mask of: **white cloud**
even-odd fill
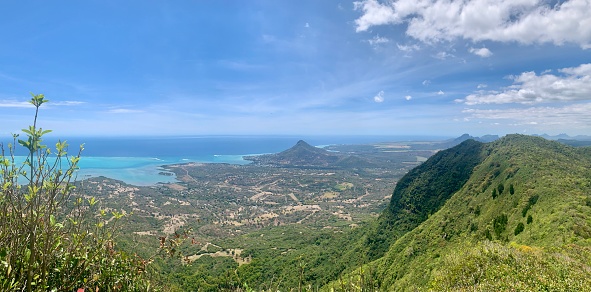
[[[577,67],[565,68],[559,70],[560,72],[571,75],[582,77],[591,75],[591,63],[587,64],[583,64]],[[550,70],[546,70],[545,73],[547,73],[551,72]]]
[[[443,95],[446,93],[441,90],[436,93],[439,95]]]
[[[479,56],[485,58],[492,56],[493,53],[487,48],[484,47],[479,49],[471,48],[470,47],[469,52]]]
[[[388,24],[394,22],[396,19],[393,8],[379,3],[375,0],[366,0],[362,1],[354,2],[354,10],[363,10],[363,15],[354,22],[357,24],[356,32],[365,31],[370,27],[375,25],[379,25]]]
[[[482,41],[486,40],[506,42],[517,42],[526,44],[539,43],[552,43],[558,45],[566,43],[575,43],[584,48],[591,48],[591,0],[570,0],[554,2],[541,0],[395,0],[382,4],[375,0],[365,0],[354,3],[355,9],[362,11],[362,15],[355,20],[357,32],[365,31],[373,26],[407,23],[406,34],[427,43],[465,39],[473,41]]]
[[[4,100],[0,100],[0,107],[11,108],[29,108],[34,106],[30,103],[31,102],[26,101]],[[43,105],[43,107],[62,106],[74,106],[83,104],[86,102],[76,101],[51,101],[51,99],[48,103]]]
[[[75,106],[85,104],[85,102],[77,101],[64,101],[52,102],[50,101],[49,105],[56,106]]]
[[[452,57],[456,57],[454,55],[446,52],[442,51],[433,56],[434,57],[441,60],[445,60]]]
[[[375,96],[374,95],[374,100],[376,103],[380,103],[384,101],[384,92],[383,90],[381,91]]]
[[[591,100],[591,64],[583,64],[577,67],[567,68],[558,70],[564,75],[543,74],[538,75],[534,72],[524,72],[517,76],[510,76],[514,84],[501,91],[487,91],[481,90],[473,94],[469,95],[465,98],[465,103],[469,105],[482,104],[494,104],[517,103],[526,104],[548,102],[563,102],[570,101]]]
[[[389,39],[384,37],[380,37],[378,34],[371,39],[367,40],[368,43],[373,46],[378,46],[376,45],[387,43],[390,41]]]
[[[33,105],[31,103],[22,101],[6,100],[0,100],[0,107],[13,108],[26,108],[33,107]]]
[[[409,101],[412,99],[412,96],[408,95],[406,95],[405,98],[408,102]]]
[[[416,44],[407,45],[403,45],[397,44],[398,49],[406,53],[411,53],[411,52],[420,50],[420,46],[419,46]]]
[[[487,86],[487,84],[478,84],[477,87],[479,89],[486,88]]]
[[[432,82],[429,80],[425,80],[421,83],[425,86],[426,86],[430,84]]]
[[[306,22],[304,26],[305,28],[309,28],[310,27],[309,23]]]

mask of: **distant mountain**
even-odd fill
[[[477,139],[476,140],[480,142],[487,143],[495,141],[499,139],[500,137],[497,135],[486,135],[482,136]]]
[[[549,140],[564,140],[568,141],[572,140],[581,141],[591,141],[591,136],[587,135],[583,135],[571,136],[568,135],[563,133],[564,134],[554,135],[543,134],[539,135],[535,134],[532,136],[537,136],[542,137]]]
[[[288,166],[299,166],[297,167],[305,166],[326,167],[335,166],[335,163],[341,158],[337,155],[326,150],[312,146],[302,140],[300,140],[291,148],[275,154],[270,154],[254,156],[245,156],[244,159],[247,160],[252,161],[256,164],[265,165]]]
[[[442,149],[445,149],[453,147],[467,140],[471,139],[480,142],[485,143],[492,142],[500,138],[499,137],[498,135],[487,135],[480,137],[475,137],[468,134],[464,134],[459,137],[441,142],[438,146]]]
[[[379,167],[364,157],[354,155],[331,152],[324,149],[312,146],[300,139],[292,148],[275,154],[271,154],[252,156],[246,156],[243,158],[259,165],[290,167],[309,167],[332,168],[345,168],[349,169],[370,168]]]
[[[560,143],[572,146],[577,147],[591,146],[591,136],[583,135],[572,136],[572,137],[566,134],[561,134],[552,136],[547,134],[544,134],[540,135],[532,135],[544,138],[548,140],[552,140],[560,142]]]
[[[556,141],[561,143],[575,147],[580,147],[591,146],[591,140],[586,140],[568,139],[557,139]]]
[[[587,291],[591,285],[591,208],[591,147],[576,148],[537,137],[521,135],[508,135],[494,142],[485,144],[474,141],[467,141],[433,156],[401,179],[396,186],[389,207],[383,212],[373,230],[360,239],[374,256],[383,256],[347,274],[338,276],[340,280],[333,282],[327,290],[349,285],[346,279],[353,285],[370,287],[382,291],[504,291],[508,290],[531,291]]]

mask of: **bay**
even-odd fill
[[[189,162],[247,164],[251,162],[243,160],[242,156],[281,152],[293,146],[300,140],[304,140],[312,145],[355,144],[365,144],[390,141],[411,141],[440,139],[441,137],[395,136],[371,136],[214,136],[151,137],[73,137],[65,139],[69,145],[69,154],[77,154],[80,145],[84,145],[77,175],[78,180],[93,177],[102,176],[122,181],[126,183],[141,186],[148,186],[160,183],[170,183],[178,181],[174,175],[163,170],[162,166]],[[42,142],[51,148],[58,140],[54,138],[48,138]],[[24,161],[25,152],[18,147],[16,154],[21,156],[19,160]],[[5,139],[2,145],[8,145]]]

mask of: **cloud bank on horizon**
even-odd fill
[[[41,121],[59,135],[166,135],[227,134],[350,135],[357,134],[390,135],[457,135],[467,132],[475,135],[512,133],[589,134],[591,127],[591,0],[544,1],[540,0],[445,0],[281,1],[259,0],[250,2],[200,4],[189,1],[166,3],[132,0],[124,3],[91,1],[60,7],[41,2],[34,7],[20,3],[3,3],[0,7],[0,113],[3,117],[1,137],[25,127],[30,120],[31,108],[26,102],[28,92],[44,93],[50,101],[41,113]]]

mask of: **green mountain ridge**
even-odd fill
[[[367,233],[365,240],[390,239],[392,243],[381,257],[329,284],[326,289],[349,291],[352,286],[385,291],[421,291],[425,290],[444,291],[494,291],[511,289],[531,291],[581,291],[591,286],[591,159],[588,148],[575,148],[540,138],[521,135],[509,135],[492,143],[484,144],[470,140],[434,156],[401,179],[396,188],[390,205],[378,219],[378,228]]]
[[[436,212],[446,201],[452,195],[461,188],[470,176],[473,168],[482,161],[481,150],[484,144],[471,140],[466,140],[457,146],[446,150],[440,151],[424,163],[413,169],[402,178],[397,184],[388,207],[378,219],[377,228],[368,234],[365,241],[368,248],[369,258],[373,260],[384,254],[390,244],[397,238],[410,231],[427,219],[429,215]]]

